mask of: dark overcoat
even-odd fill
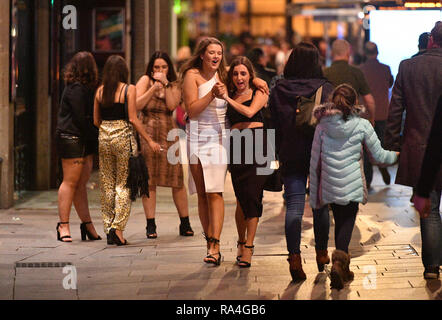
[[[401,152],[396,180],[397,184],[416,187],[420,174],[421,167],[437,105],[438,99],[442,92],[442,48],[434,48],[421,55],[405,60],[400,63],[398,74],[393,89],[384,139],[384,148]],[[442,186],[442,170],[440,165],[438,172],[433,173],[438,176],[436,180],[435,189],[440,190]],[[401,124],[404,111],[406,112],[404,130],[401,138]]]

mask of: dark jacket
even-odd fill
[[[391,88],[393,84],[393,77],[389,66],[381,63],[375,58],[370,58],[362,65],[360,67],[364,74],[368,84],[370,88],[375,101],[375,121],[384,121],[388,118],[389,98],[389,88]]]
[[[441,169],[442,161],[442,94],[438,101],[437,109],[435,117],[433,121],[432,127],[426,151],[423,160],[420,178],[418,182],[416,191],[419,196],[428,198],[431,192],[434,188],[435,181],[437,177],[434,173]]]
[[[78,82],[67,85],[63,93],[58,114],[56,133],[59,134],[61,133],[68,134],[80,137],[83,141],[90,140],[98,140],[98,130],[93,124],[94,93],[95,92]]]
[[[416,187],[418,181],[430,131],[432,122],[435,116],[438,99],[442,91],[442,48],[428,49],[424,54],[402,61],[399,67],[399,71],[393,89],[384,139],[384,144],[387,149],[401,152],[399,162],[398,172],[396,178],[396,183],[412,187]],[[442,170],[433,173],[437,176],[435,189],[442,189]],[[401,137],[401,124],[404,111],[406,111],[405,123],[402,138]]]
[[[287,175],[296,173],[305,174],[309,172],[311,150],[313,138],[313,134],[307,134],[303,131],[299,130],[295,127],[296,119],[296,96],[310,97],[316,92],[319,87],[323,86],[323,90],[321,99],[321,103],[327,102],[330,95],[334,88],[332,84],[325,79],[282,79],[277,81],[277,85],[273,88],[269,98],[269,107],[272,116],[272,120],[276,133],[276,151],[282,165],[281,169],[283,175]]]

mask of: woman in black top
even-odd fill
[[[262,214],[262,202],[264,185],[269,175],[259,175],[256,170],[260,167],[266,167],[266,164],[258,163],[256,155],[260,153],[256,146],[255,141],[260,145],[263,152],[267,145],[266,134],[263,129],[263,119],[260,111],[267,103],[268,95],[255,88],[253,84],[254,72],[251,62],[245,57],[237,57],[232,63],[229,70],[227,83],[230,96],[226,94],[222,97],[228,102],[227,116],[232,128],[230,147],[230,170],[234,189],[237,200],[235,216],[238,234],[238,246],[237,259],[239,267],[246,268],[251,266],[254,245],[253,244],[259,220]],[[238,140],[235,136],[239,137],[246,135],[245,139]],[[237,154],[239,149],[242,154]],[[247,159],[250,154],[252,159]]]
[[[63,174],[63,179],[58,192],[58,204],[60,221],[57,225],[57,239],[64,242],[72,242],[69,226],[69,219],[71,207],[73,203],[82,223],[80,227],[82,240],[86,240],[86,236],[91,240],[100,240],[91,220],[88,204],[86,185],[89,179],[93,165],[93,154],[97,152],[98,136],[98,131],[93,125],[92,119],[94,94],[98,79],[96,62],[90,52],[79,52],[72,59],[66,67],[64,78],[66,86],[64,90],[58,115],[56,133],[57,150],[62,160]]]
[[[130,215],[131,206],[130,191],[126,184],[129,171],[129,160],[132,150],[135,155],[138,151],[132,125],[142,138],[146,140],[153,152],[160,152],[161,146],[153,141],[144,128],[136,113],[136,86],[128,84],[129,71],[125,60],[120,55],[113,55],[108,58],[103,70],[103,85],[98,88],[94,103],[94,123],[99,129],[99,155],[101,202],[101,211],[108,244],[126,245],[127,242],[122,235]],[[127,115],[125,104],[127,102]]]

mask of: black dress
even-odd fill
[[[269,175],[259,174],[257,169],[268,167],[266,162],[262,163],[263,158],[265,159],[267,155],[267,131],[263,128],[241,129],[243,130],[234,129],[231,131],[230,142],[230,169],[235,195],[238,200],[245,217],[246,218],[261,217],[263,207],[262,203],[264,186]],[[238,112],[229,104],[227,112],[227,116],[232,126],[237,123],[242,122],[263,122],[263,120],[261,112],[256,113],[252,118],[248,118]],[[241,104],[249,107],[254,97],[255,91],[251,99]],[[240,149],[240,154],[237,153]]]

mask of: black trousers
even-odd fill
[[[336,249],[344,251],[348,254],[348,248],[351,238],[353,229],[355,224],[356,216],[358,211],[359,203],[355,202],[351,202],[346,205],[340,205],[332,203],[331,206],[335,222],[335,245]]]

